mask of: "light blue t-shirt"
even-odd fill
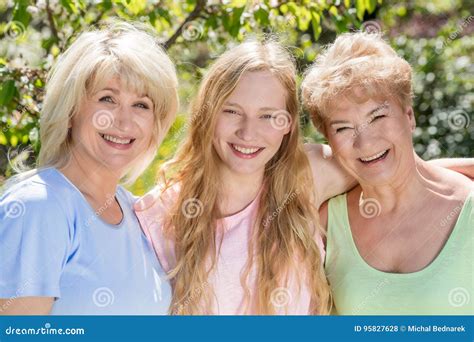
[[[28,296],[56,297],[51,313],[58,315],[154,315],[167,314],[171,298],[171,288],[150,243],[142,232],[132,207],[135,198],[121,186],[117,188],[116,196],[123,213],[123,219],[119,225],[107,224],[97,216],[115,199],[112,198],[95,212],[82,194],[64,175],[54,168],[47,168],[9,188],[0,198],[0,298],[14,298]]]

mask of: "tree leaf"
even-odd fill
[[[311,17],[312,17],[311,21],[311,25],[312,25],[314,39],[317,41],[322,31],[320,20],[320,14],[314,10],[312,10],[311,13]]]
[[[260,25],[265,26],[270,25],[269,16],[269,12],[261,6],[255,11],[254,12],[254,16],[257,21],[259,24]]]
[[[4,82],[3,83],[0,90],[0,105],[4,106],[10,103],[14,96],[17,91],[14,80],[8,80]]]
[[[365,0],[365,6],[369,13],[373,13],[375,11],[377,4],[377,0]]]
[[[31,15],[27,10],[28,4],[29,6],[29,1],[27,0],[18,0],[14,9],[13,16],[12,20],[15,21],[20,22],[24,27],[26,29],[31,19]]]
[[[358,19],[362,21],[364,17],[365,9],[365,0],[356,0],[356,11]]]

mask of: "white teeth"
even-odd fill
[[[123,139],[109,135],[105,134],[101,134],[102,137],[106,140],[116,143],[120,144],[124,144],[125,145],[130,143],[131,141],[131,139]]]
[[[258,148],[246,148],[240,147],[236,145],[232,144],[233,148],[242,153],[247,154],[252,154],[261,149]]]
[[[383,151],[373,156],[366,158],[360,158],[362,161],[367,162],[374,160],[381,157],[383,155],[388,151],[386,150],[384,151]]]

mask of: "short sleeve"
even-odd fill
[[[0,198],[0,298],[6,298],[32,296],[60,297],[60,280],[62,271],[67,261],[70,242],[70,224],[59,200],[43,185],[28,184],[6,194]]]
[[[164,223],[171,207],[178,194],[176,188],[170,188],[157,199],[153,206],[143,211],[137,211],[136,214],[139,220],[142,229],[144,233],[151,242],[162,268],[168,273],[176,264],[174,249],[174,241],[169,235],[164,233]],[[156,189],[150,191],[157,193]]]

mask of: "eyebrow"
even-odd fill
[[[118,94],[120,91],[118,89],[114,88],[107,87],[107,88],[102,89],[99,91],[105,91],[107,90],[113,92],[114,94]],[[150,97],[148,95],[144,94],[140,96],[137,96],[141,99],[145,99],[144,98],[151,100],[149,101],[152,101]]]
[[[384,103],[371,110],[367,113],[365,115],[366,117],[371,115],[379,111],[380,110],[388,107],[388,103]],[[331,125],[347,123],[350,121],[344,120],[333,120],[335,121],[331,121],[330,124]]]
[[[239,104],[231,102],[226,102],[225,101],[224,106],[232,106],[237,107],[243,109]],[[273,107],[262,107],[258,109],[260,110],[264,110],[264,111],[269,110],[278,111],[276,110],[281,110],[281,109]]]

